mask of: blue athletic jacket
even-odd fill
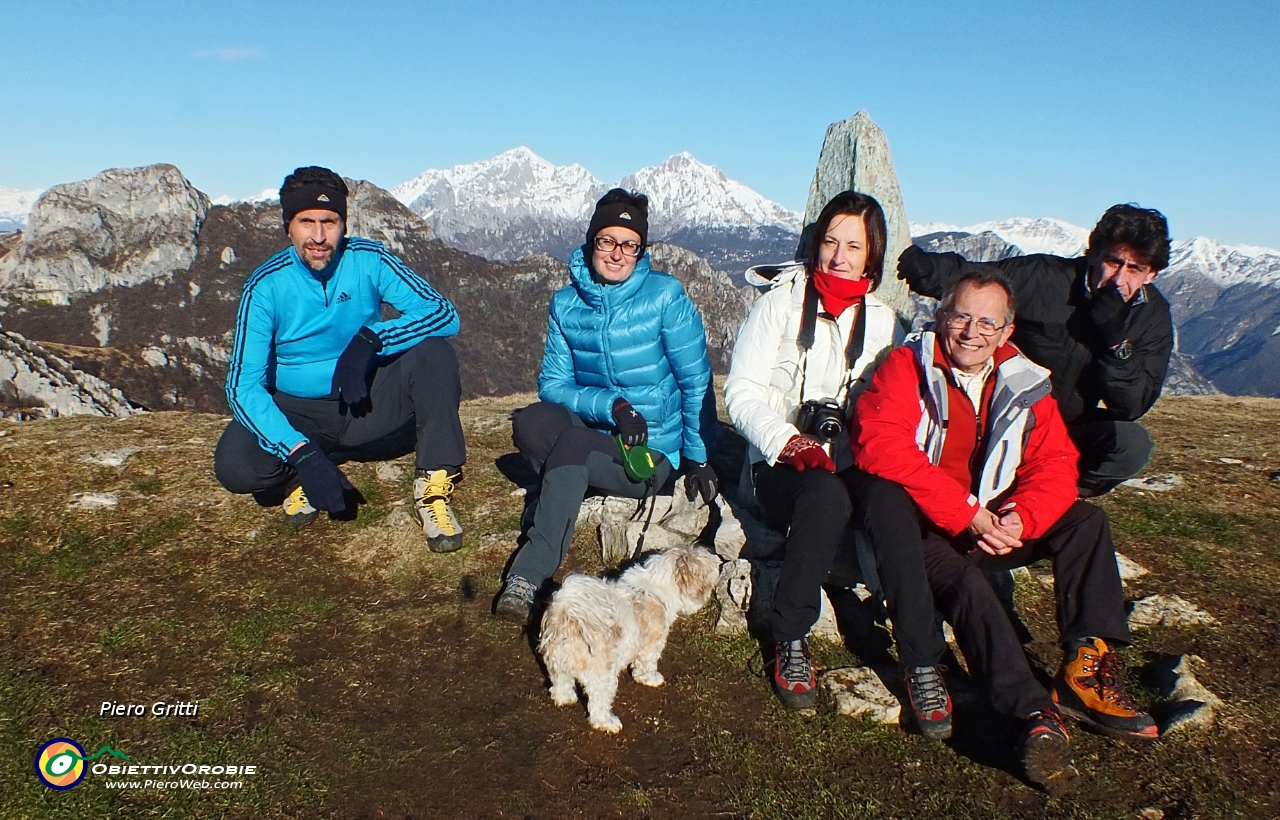
[[[662,453],[678,468],[681,455],[696,462],[706,462],[714,442],[715,408],[710,402],[711,373],[702,318],[678,280],[668,274],[651,270],[647,252],[639,259],[631,276],[620,284],[604,286],[593,280],[580,247],[570,257],[571,284],[553,295],[539,386],[540,399],[565,405],[595,429],[613,429],[612,406],[617,397],[625,398],[649,423],[649,447]]]
[[[400,353],[429,337],[456,335],[459,323],[455,307],[377,241],[346,237],[336,268],[327,279],[321,279],[299,259],[292,247],[269,258],[246,280],[238,311],[226,385],[227,398],[234,417],[256,435],[263,449],[283,458],[306,437],[293,428],[271,398],[275,390],[303,398],[330,398],[335,362],[361,326],[369,326],[381,339],[383,357]],[[381,302],[387,302],[402,314],[397,320],[381,321]]]

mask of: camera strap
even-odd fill
[[[807,366],[807,355],[815,341],[820,296],[811,274],[806,281],[801,320],[797,341],[802,353],[800,402],[804,402],[804,388]],[[846,399],[848,382],[852,375],[853,368],[864,351],[866,328],[866,301],[864,296],[856,301],[857,315],[845,353],[846,377]],[[835,321],[830,314],[823,314]]]

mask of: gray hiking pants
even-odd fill
[[[587,427],[580,417],[561,404],[539,402],[512,413],[513,443],[542,476],[537,499],[530,502],[534,511],[524,545],[517,551],[507,575],[519,575],[539,587],[554,574],[565,558],[572,539],[580,506],[590,489],[600,494],[640,499],[647,493],[648,483],[633,481],[627,476],[614,439],[606,433]],[[672,466],[663,454],[653,452],[656,469],[653,486],[662,487],[672,473]]]

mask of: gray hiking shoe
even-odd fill
[[[511,575],[507,579],[501,592],[495,602],[494,613],[496,617],[522,625],[528,625],[534,605],[537,588],[533,583],[518,575]]]
[[[457,475],[450,476],[444,469],[429,472],[416,478],[414,485],[414,514],[418,522],[422,525],[429,549],[434,552],[442,553],[455,551],[462,546],[462,528],[449,503]]]
[[[301,485],[297,484],[287,495],[282,505],[286,523],[292,526],[303,526],[311,523],[318,516],[319,511],[311,505]]]

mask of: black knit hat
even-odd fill
[[[349,191],[344,180],[330,169],[313,166],[299,168],[285,180],[280,191],[280,198],[284,226],[287,230],[293,218],[300,212],[313,209],[330,211],[340,216],[345,224],[347,217],[347,199]]]
[[[647,244],[648,224],[647,220],[648,198],[643,194],[633,194],[620,188],[610,190],[599,200],[587,230],[586,241],[588,248],[592,247],[595,238],[600,231],[608,227],[623,227],[634,231],[639,235],[642,246]]]

